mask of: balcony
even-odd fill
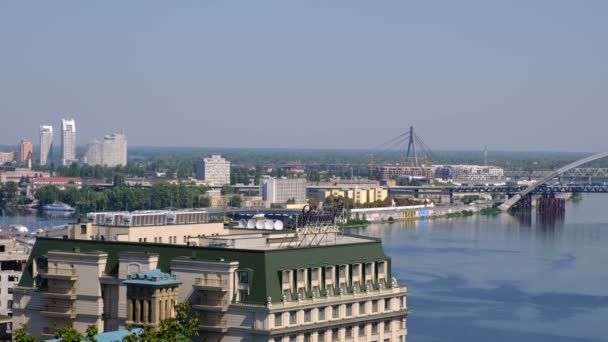
[[[43,307],[40,313],[43,316],[51,318],[60,318],[75,319],[77,315],[75,310],[73,307],[69,307],[55,306],[48,305]]]
[[[196,304],[192,305],[192,310],[203,311],[225,312],[227,312],[229,303],[227,300],[217,300],[215,301],[204,301],[200,304]]]
[[[74,300],[78,297],[74,288],[63,288],[51,287],[53,288],[48,288],[42,291],[41,290],[42,295],[48,298],[59,299]]]
[[[65,280],[74,281],[78,279],[78,277],[76,274],[76,269],[70,268],[60,268],[50,267],[45,271],[41,272],[41,276],[44,278],[50,279]]]
[[[215,320],[205,319],[206,320],[201,320],[199,324],[199,330],[209,331],[220,332],[227,332],[228,328],[227,320],[225,319],[219,319]]]
[[[200,278],[195,278],[195,281],[193,287],[198,290],[216,291],[223,292],[228,292],[228,280],[220,279],[211,279],[199,277]]]

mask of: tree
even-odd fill
[[[27,332],[27,325],[23,324],[21,324],[21,325],[18,329],[14,330],[12,335],[13,339],[14,342],[36,342],[38,341],[34,336]]]
[[[241,205],[242,198],[238,195],[233,195],[230,201],[231,206],[234,207],[240,207]]]
[[[189,342],[191,341],[189,336],[198,336],[199,317],[197,316],[189,318],[190,304],[188,303],[182,303],[175,306],[175,318],[171,318],[162,320],[158,329],[156,330],[146,327],[141,334],[133,333],[123,338],[123,342],[151,342],[166,341]]]

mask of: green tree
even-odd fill
[[[14,342],[37,342],[38,340],[32,335],[28,332],[27,331],[27,325],[23,324],[21,324],[21,325],[18,329],[14,330],[12,335],[13,339]]]
[[[189,317],[190,304],[186,303],[182,303],[175,306],[175,318],[173,318],[162,320],[157,331],[147,327],[141,334],[133,333],[123,338],[123,342],[153,342],[166,341],[189,342],[191,341],[190,336],[198,336],[198,330],[199,320],[198,316],[193,317]]]
[[[230,205],[233,207],[240,207],[241,205],[241,200],[242,202],[241,196],[237,195],[233,195],[230,201]]]

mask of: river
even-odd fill
[[[374,224],[352,232],[382,238],[386,252],[392,259],[393,276],[409,288],[408,303],[411,311],[408,317],[408,341],[418,342],[439,341],[534,341],[569,342],[608,341],[608,273],[605,266],[608,261],[608,195],[584,195],[582,202],[568,203],[565,220],[552,226],[538,224],[533,221],[531,225],[523,224],[506,213],[497,217],[472,217],[388,224]]]
[[[524,224],[508,214],[492,217],[479,216],[388,224],[375,224],[348,232],[382,238],[387,254],[391,256],[393,275],[409,289],[408,302],[411,311],[408,317],[408,342],[449,341],[528,341],[575,342],[608,341],[608,273],[605,266],[608,261],[608,195],[584,195],[582,202],[568,203],[564,222],[549,226],[535,223]],[[0,217],[0,224],[22,224],[33,230],[39,227],[63,224],[71,220],[64,217],[26,216]]]

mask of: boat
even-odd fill
[[[45,211],[54,211],[67,212],[71,212],[75,211],[75,209],[67,204],[61,203],[55,202],[57,203],[48,204],[43,206],[42,209]]]

